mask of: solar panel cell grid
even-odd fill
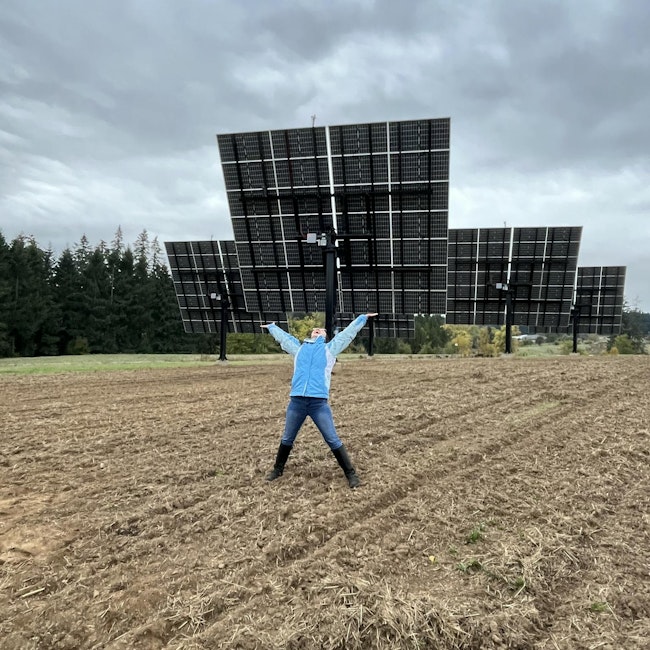
[[[487,229],[475,230],[477,240],[480,232],[481,241],[496,242],[500,242],[503,246],[510,238],[510,229],[500,228],[491,228]]]
[[[453,255],[453,259],[458,260],[466,259],[469,260],[476,258],[476,245],[468,242],[469,243],[461,243],[455,244]]]
[[[243,293],[240,272],[238,268],[234,242],[204,241],[200,242],[177,242],[165,243],[185,332],[204,333],[218,333],[220,327],[222,299],[228,299],[230,307],[227,330],[233,332],[258,331],[260,323],[267,322],[263,314],[249,314],[244,309]]]
[[[580,267],[578,271],[576,289],[576,310],[578,317],[578,328],[581,333],[586,332],[607,335],[620,333],[622,322],[622,313],[624,294],[625,267]]]
[[[458,312],[468,306],[464,299],[470,297],[469,312],[477,324],[489,324],[491,318],[496,326],[503,322],[505,301],[494,286],[499,282],[508,282],[515,300],[514,311],[520,324],[558,327],[558,323],[568,322],[581,228],[557,228],[469,229],[450,231],[448,283],[456,285],[456,290],[448,292],[447,313],[452,316],[450,322],[459,322],[462,318]],[[468,276],[466,267],[463,273],[459,273],[456,266],[462,262],[474,265]],[[468,288],[459,292],[459,282]],[[459,298],[464,300],[460,307]]]
[[[307,289],[313,289],[324,290],[325,286],[324,272],[321,268],[316,270],[302,270],[290,271],[288,275],[289,281],[293,286],[304,287]]]
[[[498,242],[492,242],[479,244],[478,253],[478,257],[484,259],[501,261],[502,260],[509,260],[509,242],[502,241]]]
[[[352,264],[373,268],[376,279],[382,265],[398,271],[402,265],[446,264],[449,149],[449,119],[438,120],[418,120],[401,123],[362,124],[223,136],[218,137],[241,269],[282,268],[285,275],[292,265],[322,264],[322,251],[307,254],[308,246],[298,237],[307,232],[324,232],[335,224],[330,193],[334,189],[338,233],[365,235],[355,241],[339,243],[341,274]],[[246,299],[259,301],[260,281],[264,278],[258,273],[244,277],[243,288]],[[439,292],[444,302],[445,284],[427,277],[425,292]],[[283,215],[281,224],[271,222],[272,216],[279,213]],[[440,243],[424,244],[421,240],[439,237]],[[397,246],[397,240],[410,236],[416,241],[406,241]],[[266,246],[272,240],[278,244],[274,249]],[[292,285],[292,299],[299,291]],[[332,157],[328,163],[328,139]]]
[[[392,201],[393,210],[398,212],[405,211],[416,211],[427,212],[433,210],[443,211],[448,209],[448,183],[435,182],[430,184],[416,183],[393,188]]]
[[[476,243],[478,235],[478,229],[449,229],[449,241],[453,243]]]

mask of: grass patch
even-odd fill
[[[518,412],[514,412],[506,417],[506,421],[511,426],[518,426],[527,421],[540,419],[550,412],[560,407],[561,403],[558,401],[545,401],[534,405],[528,409]]]
[[[106,355],[80,355],[68,356],[9,358],[0,359],[0,375],[16,374],[20,375],[47,374],[69,372],[88,372],[159,368],[166,367],[199,367],[214,364],[213,360],[209,357],[199,355],[177,354],[160,355],[138,354],[108,354]]]
[[[456,565],[457,570],[465,574],[473,574],[481,570],[483,567],[481,563],[478,559],[471,559],[460,562]]]
[[[291,357],[283,352],[275,354],[228,354],[226,362],[220,362],[218,355],[192,354],[97,354],[42,357],[28,357],[0,358],[0,375],[17,375],[48,374],[68,372],[98,372],[181,367],[248,366],[271,365],[276,364],[291,365]],[[357,359],[357,355],[340,355],[336,363],[347,363]],[[394,355],[376,355],[383,359],[391,359]]]
[[[483,533],[485,529],[485,525],[482,523],[480,523],[472,529],[472,530],[466,538],[465,543],[468,544],[474,544],[483,539],[484,535]]]
[[[598,613],[608,612],[612,610],[609,605],[606,601],[594,601],[589,607],[590,612]]]
[[[546,343],[539,345],[535,344],[529,345],[520,345],[514,353],[514,357],[533,357],[533,358],[557,356],[562,354],[561,346],[551,343]]]

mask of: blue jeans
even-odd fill
[[[326,398],[292,396],[287,408],[284,434],[281,441],[283,445],[292,446],[299,431],[307,416],[311,417],[331,450],[337,449],[343,445],[336,432],[331,409]]]

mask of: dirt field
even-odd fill
[[[650,357],[566,357],[550,359],[344,359],[335,371],[331,401],[339,431],[362,478],[362,488],[352,491],[312,423],[303,427],[283,477],[271,485],[263,480],[279,443],[291,372],[289,357],[274,365],[2,377],[0,383],[0,642],[1,650],[167,648],[290,649],[423,648],[646,649],[650,639]]]

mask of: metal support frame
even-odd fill
[[[372,317],[368,319],[369,331],[369,337],[368,352],[368,356],[374,356],[374,318]]]
[[[319,245],[324,246],[326,287],[326,301],[325,314],[327,335],[329,340],[333,339],[335,327],[335,311],[337,286],[336,279],[336,259],[337,259],[335,242],[336,240],[336,232],[331,228],[327,233],[324,233],[319,241]]]
[[[223,362],[227,361],[226,351],[227,347],[227,337],[230,303],[227,296],[223,290],[220,294],[215,293],[211,293],[209,297],[211,301],[219,301],[220,307],[220,340],[219,361]]]
[[[591,312],[591,304],[576,302],[573,306],[570,313],[571,317],[572,331],[572,340],[573,344],[572,349],[573,354],[578,352],[578,343],[580,324],[580,320],[583,313],[587,316],[589,316]]]
[[[221,317],[220,340],[220,350],[219,361],[223,362],[227,361],[226,353],[227,343],[228,318],[229,312],[229,303],[227,298],[221,300]]]
[[[579,331],[580,311],[580,307],[574,306],[571,311],[572,329],[572,339],[573,343],[572,352],[577,354],[578,348],[578,337]]]
[[[513,298],[514,286],[507,283],[497,282],[494,286],[496,290],[505,293],[506,306],[505,325],[505,354],[511,354],[512,350],[512,327],[514,320],[514,302]]]
[[[505,333],[505,354],[512,354],[512,327],[514,319],[513,298],[513,290],[510,288],[506,290],[506,315],[505,324],[506,328]]]
[[[326,292],[325,305],[325,317],[326,321],[325,326],[327,333],[328,340],[333,339],[335,332],[336,308],[337,282],[337,251],[335,243],[339,237],[332,227],[327,232],[316,234],[306,234],[305,239],[310,243],[315,243],[324,248],[325,284]],[[368,352],[369,357],[374,355],[374,319],[370,318],[369,321],[370,334]],[[342,238],[349,237],[344,235]]]

